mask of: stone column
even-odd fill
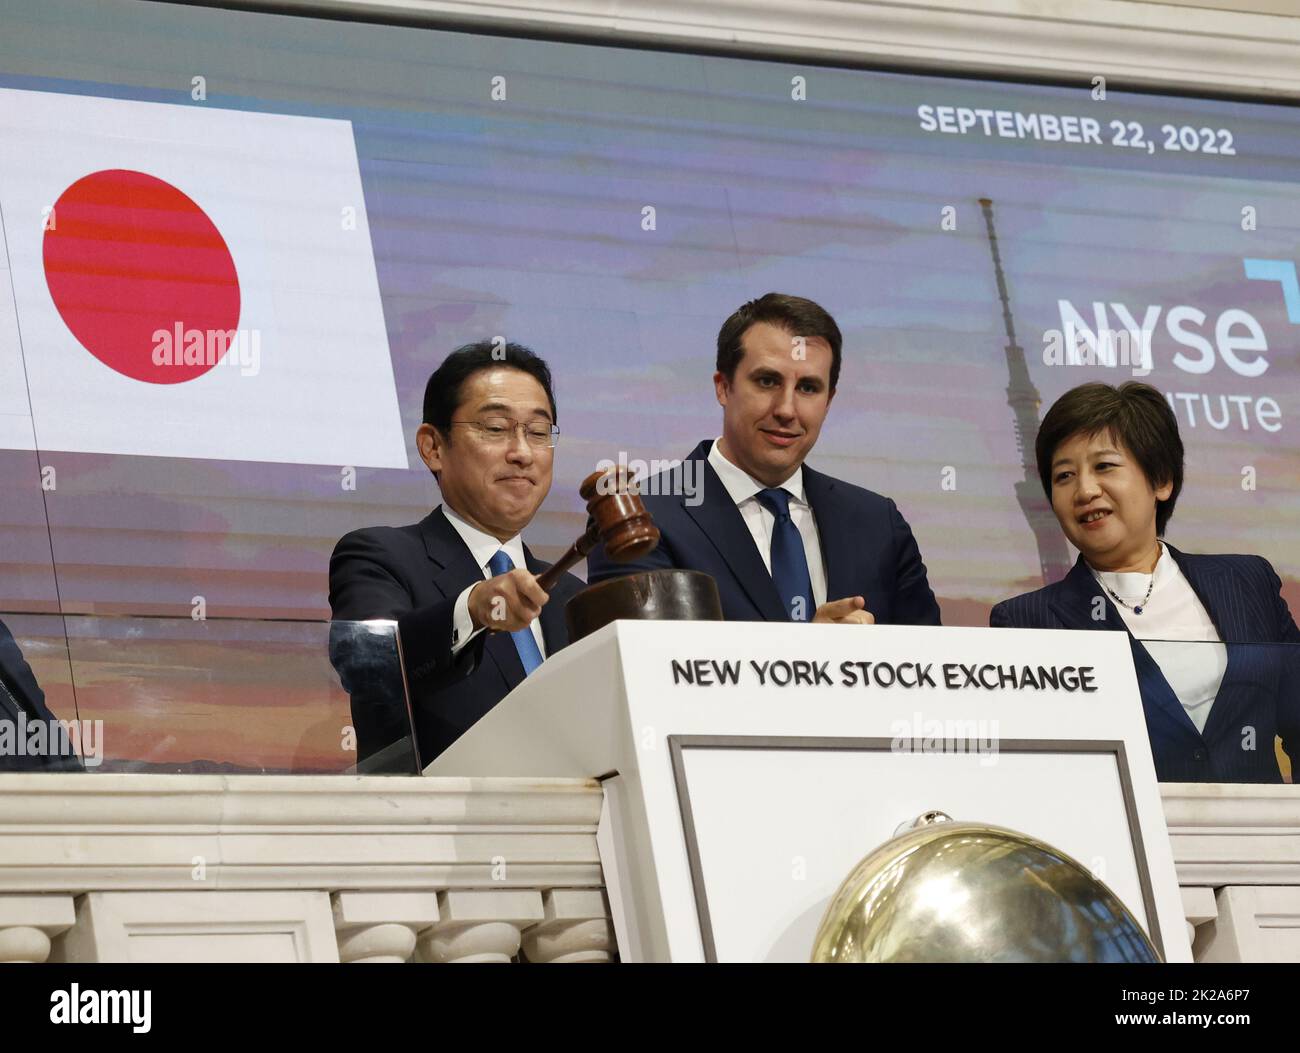
[[[0,895],[0,963],[19,962],[43,963],[47,960],[51,947],[51,939],[71,928],[76,921],[73,896],[57,894],[38,895]]]
[[[522,947],[527,960],[532,963],[591,962],[611,962],[615,957],[616,941],[605,893],[599,889],[554,889],[543,893],[544,920],[526,930],[523,936]]]
[[[394,891],[343,891],[332,894],[331,901],[341,963],[370,962],[402,963],[409,960],[416,946],[417,933],[440,921],[437,893]]]
[[[1189,941],[1195,955],[1197,927],[1217,919],[1218,913],[1214,890],[1210,888],[1182,886],[1180,890],[1187,927]]]
[[[438,894],[440,921],[419,933],[417,959],[426,962],[510,962],[519,951],[522,930],[545,919],[541,894],[534,890],[449,890]]]

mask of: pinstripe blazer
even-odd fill
[[[1163,782],[1281,782],[1273,744],[1278,735],[1295,770],[1300,774],[1300,647],[1264,646],[1300,643],[1300,633],[1280,592],[1281,581],[1265,558],[1247,555],[1189,555],[1165,545],[1207,611],[1227,647],[1227,669],[1203,731],[1198,731],[1147,649],[1129,634],[1157,776]],[[990,613],[990,627],[1129,630],[1081,556],[1062,581],[997,604]],[[1105,620],[1094,619],[1093,612],[1105,610]]]

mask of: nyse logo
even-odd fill
[[[1259,378],[1268,371],[1270,349],[1266,332],[1256,317],[1244,309],[1230,307],[1213,316],[1191,304],[1179,304],[1167,309],[1157,303],[1134,310],[1122,302],[1092,301],[1090,319],[1068,299],[1057,300],[1061,328],[1045,333],[1044,364],[1054,365],[1130,366],[1135,376],[1146,376],[1153,370],[1153,341],[1163,332],[1173,346],[1169,362],[1184,374],[1201,375],[1212,373],[1221,362],[1231,376],[1252,379]],[[1235,425],[1246,432],[1255,427],[1272,433],[1281,430],[1281,409],[1273,398],[1254,394],[1214,395],[1169,391],[1165,396],[1186,427],[1205,425],[1220,431]],[[1279,283],[1289,323],[1300,325],[1300,290],[1295,263],[1287,260],[1244,259],[1245,278]]]
[[[1177,305],[1163,313],[1164,329],[1180,349],[1174,355],[1171,363],[1188,374],[1210,373],[1219,359],[1238,376],[1258,377],[1268,369],[1266,336],[1258,320],[1248,312],[1234,307],[1221,312],[1211,323],[1206,313],[1191,305]],[[1088,364],[1089,359],[1106,366],[1128,365],[1148,371],[1152,368],[1151,341],[1158,328],[1163,309],[1161,305],[1148,305],[1139,323],[1123,303],[1095,301],[1091,304],[1096,326],[1093,330],[1069,300],[1058,300],[1066,365]],[[1118,326],[1111,326],[1111,314]]]

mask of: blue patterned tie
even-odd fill
[[[811,580],[802,538],[789,513],[790,494],[782,488],[770,488],[758,492],[756,496],[760,503],[774,515],[775,521],[772,534],[770,556],[771,574],[790,619],[797,621],[810,621],[814,612]]]
[[[543,658],[530,626],[510,633],[524,669],[525,677],[542,664]],[[498,551],[490,558],[489,567],[494,577],[507,573],[515,568],[510,556],[503,549]]]

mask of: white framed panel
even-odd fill
[[[706,960],[715,961],[808,961],[817,928],[840,883],[860,860],[891,837],[899,825],[930,809],[944,811],[957,821],[1000,826],[1033,836],[1068,854],[1106,882],[1161,949],[1161,937],[1123,743],[1001,741],[996,756],[964,752],[905,752],[891,749],[891,740],[840,740],[684,737],[672,742],[679,797]],[[1059,790],[1063,782],[1072,787],[1069,802],[1063,802]]]

